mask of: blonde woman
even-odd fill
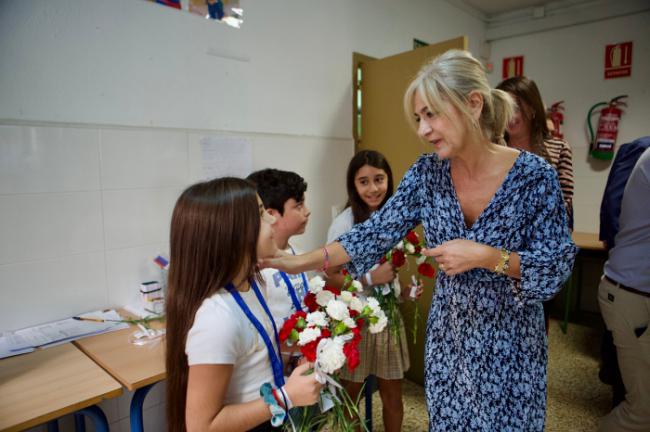
[[[300,256],[268,259],[263,264],[293,272],[348,263],[352,272],[362,275],[394,244],[419,223],[423,223],[428,247],[424,252],[437,260],[440,269],[427,323],[425,355],[425,382],[430,431],[543,431],[545,418],[547,352],[541,303],[556,294],[570,273],[576,250],[569,233],[561,190],[554,169],[539,156],[506,147],[503,142],[504,129],[513,114],[513,100],[504,92],[490,88],[482,65],[467,52],[452,49],[423,67],[405,93],[405,109],[419,136],[431,146],[432,153],[422,155],[407,172],[393,197],[367,220],[325,247]]]

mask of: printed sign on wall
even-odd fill
[[[505,79],[512,77],[519,76],[523,76],[523,72],[524,56],[514,56],[516,57],[503,58],[503,67],[502,78]]]
[[[631,41],[622,43],[609,45],[606,46],[605,55],[605,79],[617,78],[631,76],[632,54],[632,48],[633,44]]]

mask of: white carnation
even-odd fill
[[[351,284],[351,286],[356,292],[360,292],[363,291],[363,286],[361,282],[357,280],[353,280]]]
[[[305,345],[317,339],[321,334],[320,328],[314,327],[307,327],[303,331],[299,333],[299,338],[297,344],[301,346]]]
[[[415,252],[415,247],[410,243],[406,243],[405,245],[405,249],[407,253],[412,254]]]
[[[416,264],[419,265],[425,262],[427,258],[428,257],[424,255],[420,255],[416,260]]]
[[[349,313],[348,306],[343,302],[336,300],[332,300],[328,302],[326,308],[327,314],[332,318],[339,321],[343,321],[344,319],[349,317]]]
[[[320,370],[327,374],[331,374],[339,370],[345,364],[346,358],[343,351],[344,341],[339,338],[324,338],[319,342],[317,350],[317,363]]]
[[[313,293],[314,294],[321,292],[323,288],[326,284],[324,280],[319,276],[314,276],[308,283],[309,287],[309,291]]]
[[[374,324],[370,324],[369,329],[370,333],[374,334],[379,333],[384,330],[387,324],[387,318],[384,312],[380,309],[378,312],[373,315],[378,318],[378,321]]]
[[[363,309],[364,308],[364,304],[357,296],[353,297],[349,304],[350,309],[351,309],[360,313]]]
[[[306,319],[308,325],[314,325],[320,327],[326,327],[328,324],[327,317],[325,313],[321,311],[314,311],[316,312],[309,313],[307,314]]]
[[[381,311],[378,300],[374,297],[369,297],[367,300],[367,304],[372,310],[375,315],[377,314],[377,311]]]
[[[340,297],[339,295],[339,299],[347,304],[350,303],[350,302],[354,296],[351,292],[347,291],[342,291]]]
[[[353,328],[357,327],[355,320],[350,317],[343,319],[343,322],[347,328]]]
[[[322,307],[325,307],[329,302],[335,298],[335,295],[331,292],[327,290],[322,290],[316,294],[316,303]]]
[[[401,241],[394,247],[399,250],[403,250],[404,248],[404,243],[405,242]]]
[[[389,284],[383,284],[381,288],[381,294],[385,296],[391,292],[391,288]]]

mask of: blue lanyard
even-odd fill
[[[288,276],[285,272],[280,271],[279,273],[287,286],[289,294],[290,294],[294,307],[296,311],[302,311],[301,302],[298,300],[296,292]],[[305,294],[309,288],[307,280],[304,272],[300,274],[302,278],[303,284],[303,294]],[[288,245],[293,255],[296,255],[295,251],[291,245]]]
[[[296,311],[302,311],[301,303],[298,298],[295,290],[288,276],[285,272],[280,271],[279,273],[284,281],[286,285],[291,298],[293,304]],[[304,286],[304,289],[308,289],[307,288],[305,277],[303,272],[302,274]]]
[[[265,311],[269,318],[273,327],[278,350],[276,354],[268,334],[258,319],[254,315],[237,290],[231,282],[226,285],[226,288],[230,293],[249,320],[257,330],[266,345],[273,372],[275,385],[278,389],[284,385],[283,365],[277,328],[275,322],[261,293],[255,282],[251,280],[251,286],[259,302]]]

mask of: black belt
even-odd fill
[[[621,289],[625,290],[632,293],[644,296],[650,298],[650,293],[642,291],[636,289],[619,283],[614,280],[606,275],[604,275],[604,277],[607,281]]]

